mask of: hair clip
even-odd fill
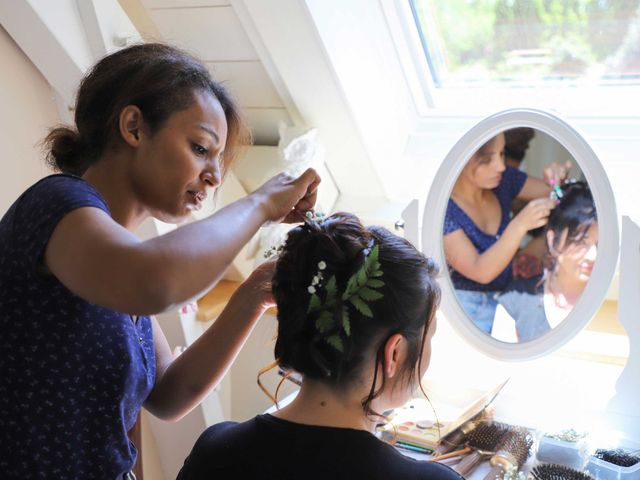
[[[309,210],[304,213],[304,221],[308,223],[311,222],[318,222],[322,221],[325,217],[325,213],[321,212],[316,212],[312,210]]]
[[[558,202],[561,200],[564,195],[563,191],[559,185],[554,185],[549,195],[550,199],[555,200]]]

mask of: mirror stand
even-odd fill
[[[640,312],[640,224],[626,216],[622,218],[622,227],[620,261],[620,288],[618,306],[618,317],[620,322],[626,330],[629,341],[629,355],[627,363],[616,384],[616,393],[609,403],[607,410],[612,422],[618,430],[625,433],[629,438],[640,439],[640,409],[638,405],[640,397],[640,322],[638,322],[638,312]]]

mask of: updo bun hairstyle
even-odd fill
[[[549,258],[547,262],[547,268],[553,271],[558,257],[569,245],[580,242],[587,234],[590,227],[597,222],[597,214],[591,190],[586,182],[578,181],[570,181],[559,187],[558,203],[555,208],[551,211],[545,232],[552,231],[554,235],[553,245],[549,245]],[[565,229],[567,233],[566,241],[562,249],[560,243]]]
[[[274,352],[277,364],[284,370],[300,373],[306,378],[320,380],[337,387],[348,387],[360,377],[372,356],[376,359],[375,376],[368,396],[362,400],[363,410],[368,414],[376,414],[370,410],[370,402],[384,390],[384,375],[380,387],[376,389],[378,371],[385,366],[383,353],[386,341],[394,334],[399,333],[408,340],[408,355],[401,372],[408,385],[414,382],[429,324],[439,304],[440,290],[435,280],[438,270],[434,262],[419,252],[406,240],[380,227],[365,228],[356,216],[348,213],[337,213],[321,221],[305,223],[291,230],[277,261],[272,288],[278,311],[278,333]],[[368,317],[348,302],[342,303],[340,292],[344,292],[350,277],[361,269],[367,257],[376,246],[383,284],[378,290],[384,298],[367,302],[372,315]],[[310,287],[322,261],[324,280],[335,275],[338,302],[330,313],[339,316],[346,305],[350,327],[348,335],[338,324],[335,331],[323,332],[317,328],[316,321],[321,312],[310,310]],[[340,336],[343,349],[338,349],[327,340],[328,334]],[[324,293],[322,287],[317,294],[321,297]]]
[[[169,45],[154,43],[148,43],[130,46],[102,58],[88,73],[81,82],[77,95],[74,111],[75,126],[57,126],[51,130],[43,142],[47,157],[47,162],[54,170],[75,175],[82,175],[90,165],[96,162],[107,149],[119,147],[123,143],[119,131],[119,116],[124,107],[135,104],[141,111],[145,122],[153,135],[173,113],[189,108],[194,99],[194,93],[201,91],[209,92],[221,103],[229,127],[222,170],[224,174],[242,146],[250,143],[251,137],[237,105],[225,87],[213,79],[202,62],[189,54]]]

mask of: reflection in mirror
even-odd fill
[[[589,188],[577,163],[558,141],[541,131],[523,127],[506,130],[490,139],[469,158],[453,186],[446,210],[443,233],[443,247],[452,282],[459,303],[477,328],[503,342],[524,342],[535,339],[558,325],[574,307],[590,277],[596,254],[598,231],[595,205]]]

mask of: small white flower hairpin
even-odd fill
[[[324,278],[322,273],[326,268],[326,261],[318,261],[318,270],[312,279],[311,285],[308,286],[307,291],[312,294],[316,293],[316,290],[322,286],[322,282]]]
[[[318,222],[324,219],[326,215],[322,212],[317,212],[310,210],[309,210],[305,212],[304,217],[304,221],[308,223],[311,222]]]

